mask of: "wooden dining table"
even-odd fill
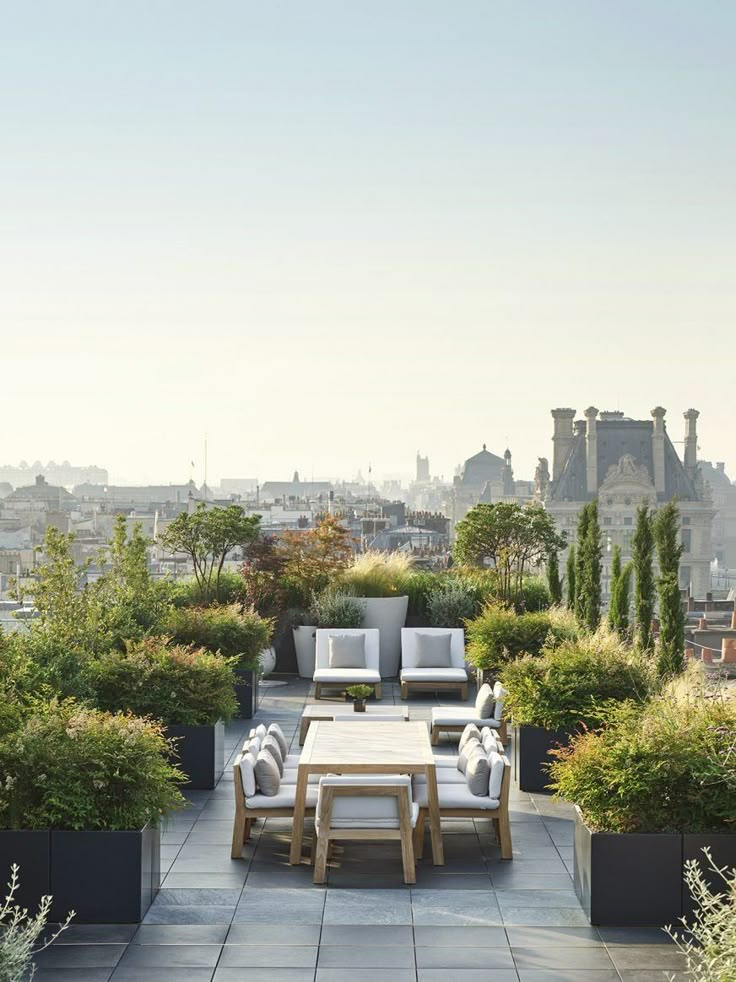
[[[301,862],[308,777],[313,774],[424,774],[426,778],[430,832],[434,865],[444,865],[444,859],[435,763],[427,724],[423,722],[377,722],[322,721],[316,720],[309,728],[299,762],[295,798],[290,863],[295,866]]]

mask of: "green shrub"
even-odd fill
[[[151,638],[130,645],[125,653],[111,652],[89,665],[88,674],[99,707],[111,711],[129,711],[137,715],[153,717],[166,725],[212,725],[221,719],[227,720],[233,717],[236,707],[233,666],[235,660],[216,655],[204,649],[169,644],[165,638]]]
[[[208,601],[205,590],[194,577],[188,577],[167,582],[170,601],[178,608],[195,607],[201,607],[206,605]],[[244,601],[244,583],[240,574],[232,571],[223,571],[220,575],[219,593],[221,605],[225,606]]]
[[[593,635],[574,640],[565,640],[555,648],[543,650],[540,658],[528,656],[508,664],[501,673],[501,681],[509,693],[506,704],[516,724],[538,726],[553,730],[571,730],[578,727],[593,728],[600,726],[610,714],[611,707],[629,699],[641,702],[650,697],[656,685],[656,677],[650,661],[619,641],[616,636],[602,630]]]
[[[478,613],[479,605],[477,592],[471,584],[464,582],[461,578],[445,577],[428,592],[426,607],[430,625],[437,627],[459,628]]]
[[[270,644],[272,632],[272,622],[259,616],[254,610],[247,609],[243,611],[236,605],[225,606],[214,605],[207,607],[172,608],[165,629],[175,643],[205,648],[212,652],[237,660],[237,668],[258,670],[259,654]]]
[[[466,625],[466,656],[468,661],[478,669],[497,671],[507,662],[523,654],[538,655],[545,645],[552,647],[563,640],[577,636],[578,629],[573,617],[561,608],[544,612],[517,614],[511,608],[495,603],[489,603],[479,616]]]
[[[540,577],[530,576],[524,578],[521,590],[513,595],[512,600],[516,610],[520,612],[537,612],[549,609],[552,603],[552,598],[548,584]]]
[[[362,606],[354,597],[339,591],[327,591],[314,599],[309,615],[310,622],[320,628],[358,629],[362,626],[364,618],[364,611]]]
[[[0,739],[18,730],[24,719],[31,711],[38,693],[37,681],[34,677],[34,669],[23,643],[22,636],[18,634],[6,635],[0,629]]]
[[[718,694],[697,692],[681,697],[669,689],[643,706],[627,702],[611,712],[607,728],[574,737],[569,746],[553,752],[556,759],[551,766],[552,785],[558,796],[578,805],[588,826],[593,830],[616,833],[715,833],[733,831],[736,815],[736,701],[728,701]]]
[[[175,784],[186,779],[167,759],[169,746],[158,724],[126,714],[111,714],[87,708],[69,700],[62,703],[54,701],[28,719],[17,733],[0,742],[0,772],[5,778],[0,784],[0,828],[92,830],[136,830],[164,813],[183,804],[183,799]]]
[[[412,577],[417,574],[413,571],[411,558],[402,553],[388,553],[369,551],[357,557],[353,563],[340,573],[338,582],[345,592],[358,597],[390,597],[408,595]]]
[[[427,604],[430,593],[447,579],[447,573],[422,569],[413,569],[406,585],[406,591],[409,597],[408,610],[408,615],[423,620],[428,618]]]

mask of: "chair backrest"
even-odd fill
[[[316,653],[315,664],[317,669],[329,669],[329,637],[332,635],[365,636],[365,645],[366,668],[378,672],[379,668],[379,632],[378,628],[370,629],[340,629],[329,628],[316,630]]]
[[[401,628],[401,664],[403,668],[416,668],[416,653],[417,635],[421,634],[434,635],[451,634],[451,668],[465,669],[465,647],[464,630],[460,628]]]
[[[332,712],[332,719],[337,722],[341,721],[358,722],[366,720],[373,722],[381,722],[385,721],[394,722],[402,722],[405,718],[403,712],[399,710],[395,713],[386,713],[374,714],[366,712],[357,712],[353,711],[337,712]]]
[[[327,775],[320,778],[317,814],[320,821],[327,821],[332,828],[390,828],[397,829],[401,827],[401,810],[408,817],[411,811],[412,799],[411,777],[407,775]],[[400,809],[400,798],[404,807]]]

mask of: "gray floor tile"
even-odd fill
[[[505,930],[500,927],[472,926],[424,926],[418,925],[414,927],[415,946],[442,947],[509,947]]]
[[[648,945],[652,944],[673,946],[673,942],[665,932],[658,928],[612,927],[598,927],[597,929],[602,939],[609,947],[621,945],[625,946]]]
[[[635,969],[639,970],[658,969],[684,970],[686,966],[684,957],[674,945],[664,946],[655,944],[630,946],[618,945],[610,947],[609,952],[616,969]]]
[[[214,905],[210,906],[202,905],[187,906],[181,905],[163,905],[158,907],[151,907],[145,917],[143,924],[172,924],[176,925],[201,924],[220,924],[229,925],[236,913],[236,907],[230,906]]]
[[[545,908],[521,907],[503,907],[503,922],[505,926],[540,926],[581,927],[588,926],[588,920],[583,910],[579,908],[566,907],[560,908],[549,907]]]
[[[316,982],[347,982],[345,968],[322,968],[318,967],[316,975]],[[376,982],[375,975],[375,968],[359,968],[349,970],[349,982]],[[416,974],[413,968],[399,968],[391,970],[390,975],[391,982],[416,982]]]
[[[496,897],[502,910],[506,908],[532,907],[536,908],[549,907],[570,907],[579,910],[580,904],[570,882],[570,890],[546,890],[542,889],[536,890],[497,890]]]
[[[38,969],[33,976],[33,982],[108,982],[114,969],[106,966],[105,968],[60,968]]]
[[[212,889],[206,888],[163,888],[159,892],[152,906],[156,907],[178,905],[186,906],[203,905],[207,906],[220,905],[234,905],[238,903],[241,893],[241,888]]]
[[[164,879],[163,888],[167,890],[195,889],[235,890],[239,892],[245,882],[248,871],[245,865],[240,869],[224,872],[169,872]]]
[[[126,949],[125,944],[92,944],[87,943],[72,945],[54,945],[38,953],[34,959],[37,966],[44,969],[59,968],[103,968],[116,966]]]
[[[545,948],[549,946],[594,946],[601,947],[603,943],[596,928],[592,927],[506,927],[506,933],[510,946],[520,948]]]
[[[325,925],[322,929],[321,937],[319,942],[322,947],[329,946],[351,946],[355,945],[388,946],[403,945],[412,946],[414,942],[412,926],[406,925],[341,925],[335,926]]]
[[[125,944],[129,942],[137,930],[138,924],[81,924],[72,922],[68,928],[60,934],[54,944],[59,945],[88,944]]]
[[[132,944],[147,945],[214,944],[222,946],[228,933],[228,927],[224,924],[214,924],[160,925],[151,924],[139,926],[132,940]]]
[[[452,971],[452,982],[518,982],[517,972],[513,969],[458,969]],[[447,968],[426,968],[418,970],[418,982],[448,982]]]
[[[620,982],[618,974],[615,970],[563,969],[523,969],[518,971],[519,982]]]
[[[215,944],[176,944],[172,945],[130,945],[120,961],[120,966],[141,968],[208,967],[214,968],[220,956],[220,946]]]
[[[290,945],[226,945],[222,952],[218,967],[248,968],[252,967],[261,968],[314,968],[317,962],[318,946]]]
[[[311,925],[289,923],[280,924],[233,924],[227,936],[227,945],[320,945],[321,928],[319,924]]]
[[[150,967],[152,968],[127,965],[116,968],[109,982],[211,982],[214,970],[210,968],[182,967],[175,968],[169,967],[162,968]]]
[[[420,947],[416,949],[417,968],[472,969],[514,969],[515,965],[510,948],[504,947],[480,947],[476,948],[450,947]]]
[[[390,946],[358,946],[349,947],[343,946],[324,946],[320,947],[318,964],[319,968],[342,968],[351,970],[365,968],[413,968],[415,964],[413,947],[396,945]]]
[[[242,967],[233,968],[229,967],[218,967],[213,978],[212,982],[314,982],[315,972],[313,968],[252,968],[247,970],[247,976]]]
[[[583,970],[612,970],[614,966],[605,948],[589,946],[578,946],[572,947],[551,945],[543,948],[511,948],[517,970],[537,969],[550,970],[568,969]]]

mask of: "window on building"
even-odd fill
[[[687,528],[681,529],[681,541],[683,548],[683,553],[690,553],[691,549],[691,530]]]
[[[624,517],[623,522],[624,526],[632,526],[633,524],[633,518],[631,517]]]
[[[682,525],[687,526],[691,525],[691,521],[690,517],[683,517],[682,520]]]
[[[612,525],[612,518],[610,517],[603,517],[603,524],[604,526],[608,526]]]
[[[679,585],[681,589],[685,589],[689,587],[691,582],[691,568],[688,566],[680,566],[679,577]]]

